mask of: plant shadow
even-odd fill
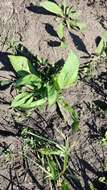
[[[85,53],[90,56],[90,55],[86,47],[86,46],[82,40],[79,36],[73,33],[69,32],[74,44],[77,49]]]
[[[52,36],[57,38],[59,40],[55,41],[57,40],[51,40],[47,42],[50,47],[59,47],[61,45],[61,41],[58,36],[57,32],[55,31],[53,26],[47,23],[45,23],[45,28],[47,32],[48,33]]]
[[[54,28],[51,24],[45,23],[45,28],[46,30],[51,36],[58,37],[58,35],[56,31],[55,32]]]
[[[2,66],[0,70],[7,71],[11,71],[12,69],[12,68],[9,62],[8,55],[10,55],[10,53],[4,52],[0,52],[0,62],[3,66],[3,68]]]

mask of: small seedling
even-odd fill
[[[54,13],[57,17],[58,26],[56,30],[58,36],[61,42],[61,47],[66,47],[65,39],[64,34],[64,33],[66,26],[68,30],[73,29],[77,30],[79,29],[82,33],[86,28],[86,26],[80,21],[78,12],[71,6],[71,7],[67,5],[67,1],[66,0],[62,0],[60,4],[58,5],[57,3],[49,1],[45,1],[40,3],[40,6],[52,13]]]
[[[97,66],[101,61],[101,59],[105,58],[107,55],[107,32],[105,32],[101,35],[100,39],[101,38],[96,49],[94,50],[96,51],[92,54],[91,54],[89,62],[87,65],[85,65],[83,72],[85,75],[85,76],[89,78],[93,76],[92,75],[96,74],[96,68],[99,66]]]
[[[78,75],[79,63],[79,61],[77,57],[74,52],[71,51],[69,54],[67,59],[64,63],[64,65],[61,65],[61,68],[56,68],[56,65],[52,66],[53,65],[49,64],[47,60],[44,61],[44,60],[37,57],[37,59],[35,63],[31,63],[26,57],[20,56],[8,55],[9,59],[16,73],[17,79],[14,81],[16,90],[17,90],[18,95],[14,98],[11,104],[11,107],[23,110],[33,110],[37,108],[44,107],[48,105],[50,107],[56,104],[58,106],[61,113],[65,121],[68,122],[68,114],[72,122],[72,129],[74,129],[78,128],[78,116],[75,110],[65,101],[62,93],[64,88],[65,89],[66,89],[72,86],[76,83]],[[2,85],[2,80],[1,83]]]

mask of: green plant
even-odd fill
[[[107,54],[107,32],[105,32],[101,35],[101,39],[95,51],[95,54],[98,56],[104,56],[104,58]]]
[[[40,6],[52,13],[53,13],[57,16],[58,26],[56,30],[58,36],[61,42],[61,47],[66,47],[65,39],[64,34],[65,28],[67,27],[69,31],[71,28],[77,30],[79,29],[82,33],[86,28],[86,26],[80,21],[78,12],[71,6],[71,7],[67,5],[67,1],[66,0],[62,0],[60,4],[58,5],[57,3],[49,1],[45,1],[40,3]]]
[[[70,146],[69,138],[66,138],[64,134],[62,135],[64,144],[61,144],[61,145],[53,140],[51,140],[40,135],[36,134],[29,129],[27,128],[26,128],[22,130],[23,146],[23,156],[27,158],[27,159],[31,161],[41,169],[46,175],[46,180],[47,178],[50,183],[52,188],[52,184],[59,187],[60,186],[62,190],[69,190],[69,184],[67,180],[65,179],[64,175],[67,169],[69,164]],[[29,150],[30,148],[32,152],[33,150],[33,155],[37,156],[36,157],[36,161],[32,160],[29,155]],[[60,130],[59,132],[59,136],[61,134]]]
[[[64,88],[65,89],[75,84],[77,80],[78,74],[79,65],[79,61],[77,57],[74,52],[70,52],[68,57],[66,61],[61,66],[61,68],[58,68],[59,66],[49,64],[47,60],[43,61],[45,60],[39,58],[35,59],[35,63],[31,63],[26,57],[20,56],[9,55],[9,59],[16,73],[16,79],[13,81],[11,81],[15,85],[16,91],[18,95],[14,98],[11,104],[11,107],[23,110],[33,110],[37,108],[44,107],[47,105],[50,107],[55,104],[58,106],[61,113],[65,121],[68,122],[68,118],[66,113],[68,113],[69,117],[72,121],[72,128],[74,129],[78,128],[78,116],[75,110],[65,101],[62,93]],[[10,81],[5,81],[0,81],[2,85],[8,82],[10,83]]]

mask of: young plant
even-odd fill
[[[15,87],[18,95],[14,98],[11,104],[11,107],[16,108],[23,110],[31,110],[48,105],[50,107],[55,104],[59,107],[61,113],[65,121],[68,122],[67,112],[72,121],[72,128],[74,129],[78,128],[78,116],[76,112],[64,99],[63,94],[62,96],[63,89],[69,88],[70,87],[76,83],[78,75],[79,63],[79,61],[77,57],[74,52],[71,51],[68,56],[68,57],[64,63],[59,71],[55,71],[59,69],[60,68],[56,68],[56,64],[55,66],[50,65],[47,60],[43,60],[39,58],[36,59],[35,63],[31,63],[26,57],[20,56],[9,55],[9,59],[16,73],[17,78],[15,82]]]
[[[86,26],[80,21],[79,16],[79,15],[75,9],[71,6],[71,7],[67,5],[67,1],[66,0],[62,0],[59,6],[57,3],[49,1],[45,1],[40,3],[41,8],[42,7],[48,11],[54,14],[58,17],[58,26],[56,30],[58,36],[61,42],[61,47],[66,47],[65,39],[64,34],[64,33],[66,26],[68,30],[73,29],[77,30],[79,29],[82,33],[86,28]]]

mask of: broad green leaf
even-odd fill
[[[60,5],[59,7],[56,3],[48,1],[43,1],[45,2],[41,2],[40,5],[42,7],[50,12],[51,12],[59,16],[63,16],[63,13],[61,7],[60,9]]]
[[[33,101],[34,97],[32,96],[27,100],[27,104],[30,105]]]
[[[58,96],[58,92],[55,87],[54,83],[52,84],[48,84],[47,86],[47,90],[48,100],[49,106],[52,106],[56,101]]]
[[[62,115],[65,121],[68,122],[68,117],[70,116],[72,123],[72,131],[74,132],[78,130],[79,130],[79,126],[78,115],[76,111],[62,98],[60,97],[57,102]]]
[[[63,23],[62,22],[58,25],[57,29],[57,33],[59,38],[62,39],[63,39],[64,35],[64,27],[65,27]]]
[[[5,85],[10,85],[12,82],[12,80],[0,80],[0,87],[7,86]]]
[[[66,181],[68,180],[64,180],[61,185],[61,190],[70,190],[69,185],[70,184]]]
[[[30,73],[35,73],[35,71],[33,67],[33,66],[26,57],[20,56],[9,55],[8,57],[10,61],[11,65],[12,63],[13,68],[16,72],[18,74],[21,76],[25,76],[25,74]]]
[[[22,93],[16,96],[13,100],[11,104],[11,108],[12,107],[14,108],[19,107],[23,104],[30,98],[32,97],[32,93],[24,92],[22,92]]]
[[[27,101],[25,101],[27,102],[21,105],[20,104],[20,108],[25,109],[31,109],[38,108],[40,106],[44,105],[46,102],[46,98],[41,98],[43,99],[32,101],[30,104],[29,100]]]
[[[41,79],[37,76],[33,74],[29,74],[27,75],[23,77],[22,77],[16,81],[16,87],[18,87],[26,85],[36,86],[41,87]]]
[[[95,51],[96,55],[98,55],[98,56],[102,54],[105,48],[105,43],[103,38],[102,38]]]
[[[66,60],[64,65],[60,72],[57,74],[56,79],[57,82],[61,90],[62,89],[67,88],[71,86],[76,82],[78,74],[79,66],[79,62],[78,58],[75,54],[74,52],[70,52],[68,57],[67,60]]]

